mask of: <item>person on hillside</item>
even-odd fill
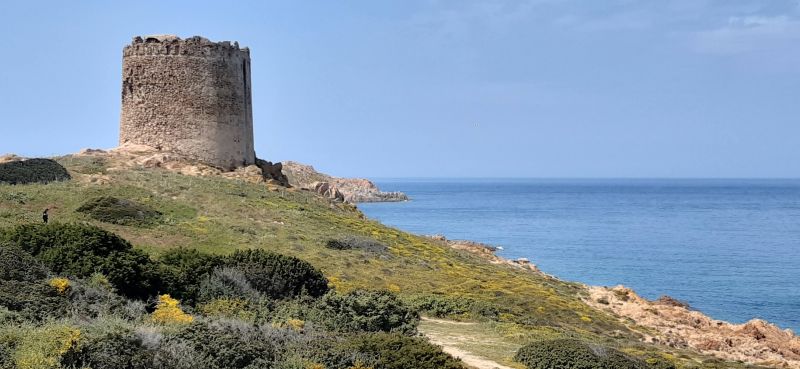
[[[47,224],[48,222],[49,215],[48,214],[49,208],[46,208],[42,214],[42,219],[44,224]]]

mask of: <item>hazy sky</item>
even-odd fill
[[[120,101],[122,48],[136,35],[171,33],[185,38],[199,34],[215,41],[234,40],[251,49],[256,155],[271,161],[298,160],[336,175],[386,177],[423,176],[496,177],[800,177],[800,3],[796,0],[679,0],[375,1],[187,2],[3,1],[0,5],[0,151],[32,156],[70,153],[86,147],[107,148],[117,144]]]

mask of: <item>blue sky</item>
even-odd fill
[[[268,161],[298,160],[338,176],[392,177],[800,177],[800,2],[796,0],[678,0],[372,1],[192,2],[9,1],[0,2],[0,29],[4,46],[0,51],[0,150],[29,156],[63,154],[87,147],[104,148],[116,146],[120,103],[121,50],[135,35],[170,33],[185,37],[201,35],[216,41],[235,40],[251,49],[256,152]]]

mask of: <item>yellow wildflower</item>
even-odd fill
[[[151,316],[151,320],[158,323],[167,324],[176,323],[181,324],[193,322],[193,317],[190,315],[183,312],[179,306],[179,301],[171,297],[167,294],[160,296],[155,310]]]
[[[65,293],[70,286],[70,283],[68,279],[64,278],[56,277],[58,278],[53,278],[49,280],[49,284],[50,286],[55,288],[59,293]]]

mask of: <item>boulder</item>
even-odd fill
[[[345,198],[343,194],[339,190],[339,189],[327,182],[315,182],[311,184],[309,189],[326,198],[339,202],[344,202]]]

